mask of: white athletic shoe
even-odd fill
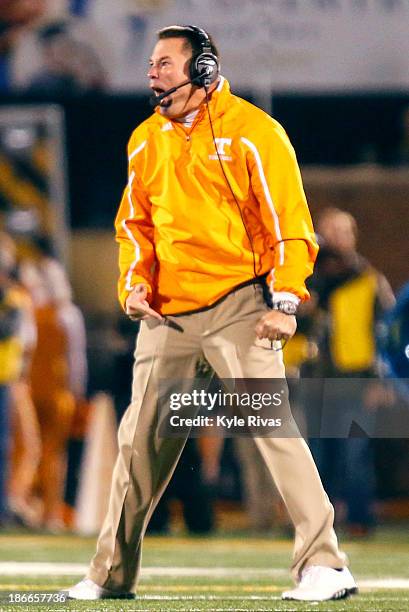
[[[336,570],[330,567],[318,566],[309,566],[302,571],[300,582],[296,588],[282,594],[282,599],[287,600],[310,601],[319,601],[343,599],[358,592],[357,586],[353,577],[348,569]]]
[[[67,599],[84,600],[118,599],[135,599],[135,594],[128,592],[117,592],[101,587],[88,578],[86,578],[67,590],[62,591],[67,595]]]

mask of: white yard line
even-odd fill
[[[208,568],[192,567],[160,567],[143,567],[140,575],[145,578],[156,577],[207,577],[211,578],[224,577],[275,577],[288,575],[288,571],[284,569],[245,568],[217,567]],[[76,563],[23,562],[0,562],[0,576],[26,575],[33,576],[81,576],[85,574],[88,569],[88,565]]]
[[[57,576],[61,575],[72,576],[81,576],[87,571],[88,566],[84,564],[72,563],[60,563],[38,562],[0,562],[0,576],[26,575],[29,576]]]
[[[246,578],[266,577],[275,578],[289,576],[288,569],[274,568],[269,569],[263,568],[213,567],[161,567],[143,567],[141,574],[142,578],[167,577],[192,577],[215,578],[227,577]],[[77,563],[22,562],[0,562],[0,576],[69,576],[82,577],[86,572],[89,565]],[[358,581],[358,586],[363,589],[389,589],[394,590],[405,589],[409,590],[409,579],[396,577],[388,577],[383,579],[365,578]]]
[[[364,589],[368,588],[381,589],[409,589],[409,579],[390,577],[392,578],[376,579],[368,579],[358,580],[358,586]]]

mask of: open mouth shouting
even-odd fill
[[[154,98],[157,98],[161,96],[166,90],[160,87],[154,86],[150,88],[152,89]],[[170,96],[166,96],[165,98],[160,99],[158,103],[162,107],[169,107],[172,102],[172,100]]]
[[[164,89],[159,87],[153,86],[151,88],[154,93],[154,95],[158,97],[160,95],[166,91]]]

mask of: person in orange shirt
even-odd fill
[[[84,398],[85,392],[87,371],[84,322],[81,312],[73,302],[69,282],[63,267],[48,251],[48,246],[39,244],[40,254],[39,260],[25,261],[21,266],[21,277],[24,285],[30,290],[33,300],[38,335],[36,348],[33,354],[30,370],[31,391],[40,427],[42,451],[37,473],[37,483],[42,507],[39,520],[40,525],[47,530],[57,532],[64,529],[63,512],[64,487],[66,475],[67,447],[77,403]]]
[[[183,449],[188,432],[176,437],[159,428],[165,418],[160,410],[162,399],[171,388],[178,388],[177,379],[194,379],[196,360],[203,354],[221,379],[260,379],[259,387],[270,388],[272,378],[285,378],[280,342],[295,334],[297,303],[309,298],[304,281],[312,272],[317,247],[295,154],[282,126],[259,109],[232,94],[226,79],[221,75],[217,50],[208,33],[194,26],[173,26],[160,30],[150,61],[148,76],[157,111],[134,131],[129,142],[129,178],[116,219],[120,272],[119,299],[129,317],[142,320],[135,357],[132,399],[119,428],[119,453],[113,477],[109,509],[87,577],[68,591],[68,597],[77,599],[132,598],[139,572],[143,537],[153,511],[167,485]],[[333,509],[325,493],[309,451],[290,416],[284,410],[285,424],[279,436],[263,437],[255,432],[254,439],[282,496],[295,527],[295,544],[292,571],[297,587],[283,594],[284,599],[317,600],[340,598],[356,591],[356,584],[348,569],[333,529]],[[269,308],[264,297],[268,284],[272,293],[273,309]]]
[[[15,288],[20,304],[21,314],[20,342],[22,350],[19,375],[12,384],[10,389],[13,412],[13,437],[9,486],[9,505],[17,521],[29,528],[36,528],[38,524],[39,512],[34,493],[35,480],[41,454],[41,443],[40,430],[35,407],[32,398],[29,376],[32,356],[36,348],[37,338],[37,331],[32,300],[26,289],[20,283],[16,283]]]

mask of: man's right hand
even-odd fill
[[[160,320],[164,319],[161,315],[150,307],[146,299],[147,295],[147,287],[142,283],[135,286],[133,290],[129,295],[126,301],[126,314],[133,320],[144,320],[152,317]]]

